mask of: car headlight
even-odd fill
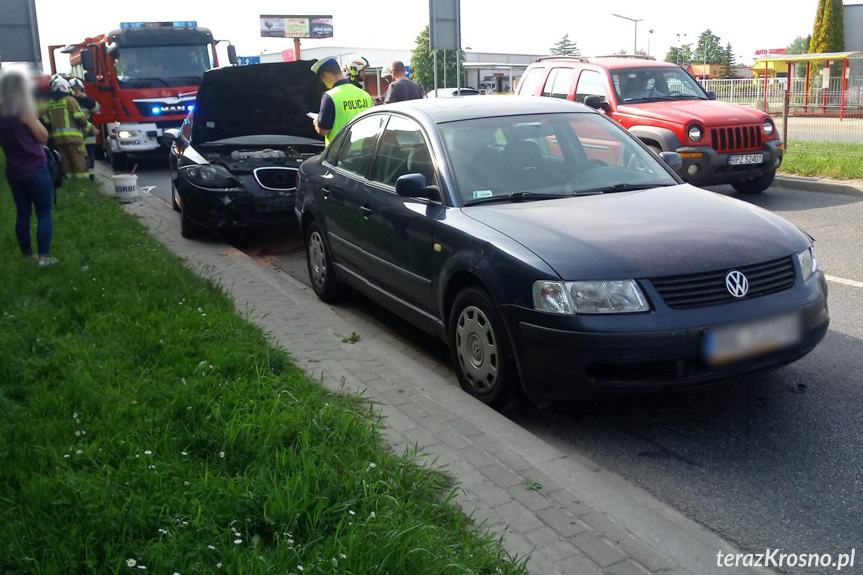
[[[533,298],[535,310],[561,314],[595,314],[647,312],[650,308],[636,281],[629,279],[627,280],[559,282],[555,281],[536,281],[533,287]]]
[[[182,167],[179,170],[180,174],[186,179],[193,184],[203,188],[220,189],[237,187],[238,183],[227,169],[221,166],[215,165],[191,165]]]
[[[775,130],[775,126],[771,120],[768,119],[763,122],[763,132],[767,135],[769,136],[773,134]]]
[[[124,130],[120,130],[117,134],[120,139],[128,139],[134,137],[137,133],[136,131]]]
[[[688,136],[691,141],[696,142],[700,141],[703,136],[703,129],[698,125],[696,124],[689,127]]]
[[[812,246],[797,254],[797,256],[801,269],[804,282],[809,279],[815,271],[819,269],[813,246]]]

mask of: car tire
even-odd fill
[[[330,252],[324,237],[324,233],[317,221],[312,221],[306,231],[305,242],[307,265],[310,282],[314,291],[323,302],[331,302],[337,300],[341,293],[341,287],[336,276]]]
[[[108,158],[110,162],[111,166],[115,173],[120,172],[126,171],[128,167],[128,163],[126,155],[121,153],[113,153],[109,152]]]
[[[449,338],[452,361],[462,389],[487,405],[502,412],[512,411],[523,399],[521,384],[503,318],[487,292],[479,287],[467,287],[458,294],[453,304],[449,320]]]
[[[770,188],[774,181],[776,173],[775,171],[770,171],[760,176],[755,178],[734,182],[731,184],[737,192],[747,194],[753,194],[760,193]]]
[[[201,237],[204,231],[203,227],[191,221],[186,214],[185,210],[180,210],[181,218],[181,234],[183,238],[190,239]]]

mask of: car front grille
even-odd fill
[[[650,280],[666,304],[673,309],[686,309],[718,305],[741,299],[745,300],[780,292],[791,288],[795,281],[795,271],[792,258],[788,257],[759,264],[704,273],[677,276],[654,278]],[[742,298],[735,298],[729,292],[726,286],[726,275],[733,270],[741,271],[749,282],[748,293]]]
[[[762,148],[762,131],[761,126],[755,125],[749,125],[747,126],[736,126],[717,128],[712,128],[710,131],[712,143],[712,147],[718,152],[723,153],[759,150]]]
[[[254,170],[253,173],[256,180],[261,187],[267,190],[274,191],[292,191],[297,188],[298,172],[297,168],[277,167],[262,167]]]

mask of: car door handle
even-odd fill
[[[321,191],[322,193],[322,197],[324,200],[328,200],[329,198],[330,193],[330,189],[326,187],[323,187]]]
[[[372,212],[372,208],[368,205],[365,205],[361,206],[361,211],[364,219],[368,219]]]

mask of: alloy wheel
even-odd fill
[[[311,265],[312,279],[319,288],[323,288],[326,282],[327,276],[326,259],[322,237],[318,231],[313,231],[309,238],[309,257]]]
[[[487,394],[492,392],[498,380],[499,366],[499,356],[497,340],[491,324],[485,314],[478,307],[468,306],[463,309],[459,316],[455,329],[457,357],[464,376],[473,389],[479,394]]]

